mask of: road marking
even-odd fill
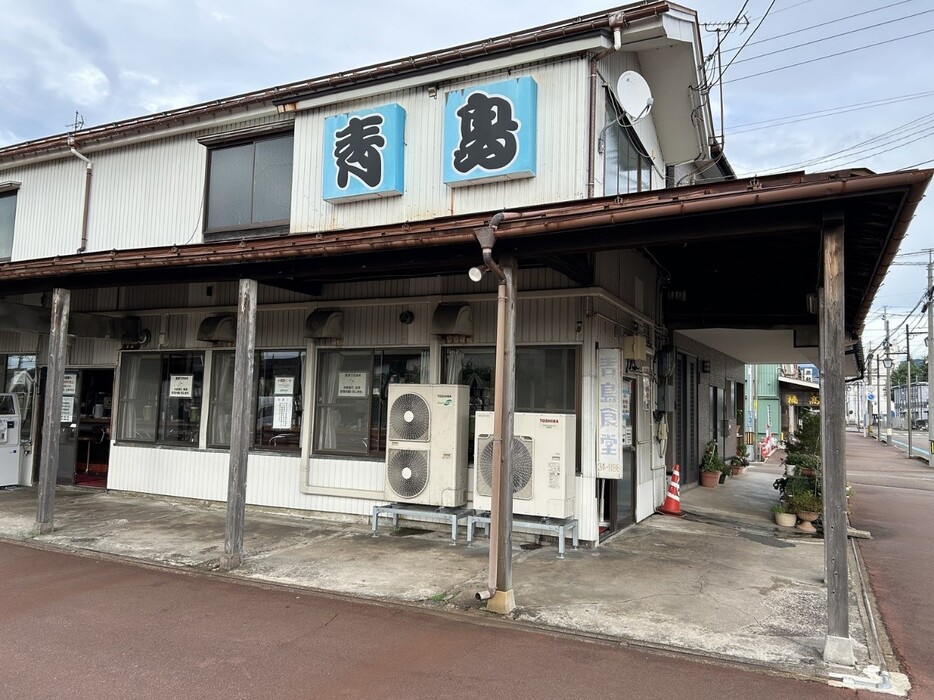
[[[913,451],[921,452],[929,457],[931,455],[930,451],[924,449],[913,444],[912,446]],[[893,438],[892,440],[893,444],[899,445],[903,447],[907,450],[908,445],[904,442],[902,442]]]

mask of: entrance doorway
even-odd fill
[[[675,441],[675,462],[681,466],[682,484],[695,484],[699,482],[699,464],[697,424],[697,357],[678,352],[676,366],[675,411],[676,436]]]
[[[113,398],[114,368],[66,368],[59,427],[60,433],[57,479],[57,484],[106,488],[109,463]]]
[[[598,486],[601,490],[600,501],[602,505],[601,521],[605,525],[601,529],[601,539],[635,523],[635,475],[636,457],[635,444],[636,426],[634,406],[635,382],[634,378],[622,378],[621,385],[620,417],[622,444],[622,460],[621,479],[598,479]]]

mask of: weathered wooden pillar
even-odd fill
[[[254,376],[257,294],[257,284],[256,280],[240,279],[239,289],[230,444],[228,493],[226,512],[225,547],[220,562],[220,569],[228,571],[239,567],[242,561],[244,530],[245,502],[248,456],[254,432]]]
[[[36,529],[40,535],[54,530],[54,505],[56,481],[58,468],[64,379],[64,370],[66,362],[68,326],[70,310],[70,290],[57,288],[53,290],[50,324],[49,353],[45,391],[42,430],[42,445],[40,457],[39,484]]]
[[[821,369],[822,480],[825,563],[828,609],[828,630],[824,651],[824,660],[829,663],[852,666],[855,662],[852,640],[849,633],[848,595],[849,591],[846,510],[844,338],[845,334],[844,297],[844,224],[842,212],[825,213],[822,235],[823,261],[823,286],[821,290],[820,343]]]

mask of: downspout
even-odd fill
[[[511,405],[506,399],[508,383],[514,381],[514,377],[506,377],[508,306],[515,296],[514,285],[511,278],[493,258],[492,251],[496,241],[496,231],[500,223],[508,218],[518,218],[519,214],[509,214],[502,212],[494,215],[487,226],[474,230],[481,247],[484,264],[498,279],[497,314],[494,377],[494,405],[492,449],[493,492],[491,502],[491,519],[488,588],[477,593],[475,598],[488,601],[488,608],[507,615],[515,606],[512,588],[511,571],[512,526],[511,451],[504,451],[504,439],[511,445],[512,435]]]
[[[607,56],[620,50],[622,46],[622,39],[621,34],[622,30],[627,24],[624,13],[620,12],[609,18],[610,25],[613,29],[613,47],[592,55],[590,59],[589,108],[588,136],[587,143],[588,150],[587,199],[592,199],[594,195],[595,185],[596,117],[598,72],[597,68],[598,62]]]
[[[86,166],[86,171],[83,204],[80,247],[77,249],[77,253],[82,253],[86,251],[88,239],[88,231],[89,209],[92,174],[93,165],[91,161],[77,150],[72,144],[70,150],[71,154],[85,162]],[[73,138],[70,138],[68,142],[73,143]]]

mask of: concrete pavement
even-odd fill
[[[829,679],[845,676],[863,684],[877,680],[875,645],[869,634],[858,576],[852,576],[850,616],[857,668],[830,667],[822,661],[826,619],[822,540],[774,526],[769,508],[778,496],[771,486],[781,467],[759,464],[715,489],[696,488],[682,492],[685,520],[656,515],[610,539],[600,547],[569,551],[563,560],[556,559],[554,542],[516,541],[514,551],[515,623],[624,643],[702,656],[798,676]],[[447,526],[405,522],[399,531],[372,538],[368,522],[352,517],[320,519],[248,508],[243,567],[225,575],[216,569],[223,547],[225,514],[223,505],[92,490],[60,487],[56,497],[55,532],[34,537],[36,490],[23,488],[0,491],[0,537],[85,553],[102,554],[207,573],[425,607],[466,616],[489,616],[474,599],[474,593],[485,586],[488,549],[482,537],[467,549],[462,536],[452,548]]]

